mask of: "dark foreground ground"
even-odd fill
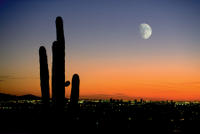
[[[182,102],[161,102],[127,101],[127,102],[111,100],[107,101],[79,101],[79,110],[71,110],[67,101],[66,104],[64,113],[60,113],[54,112],[51,108],[47,111],[42,110],[42,106],[40,100],[11,100],[9,101],[1,101],[0,106],[0,133],[12,134],[47,133],[62,133],[83,132],[91,131],[94,133],[110,130],[110,131],[115,132],[119,130],[124,132],[125,134],[128,129],[132,133],[166,133],[200,133],[200,103]]]

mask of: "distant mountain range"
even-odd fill
[[[103,100],[107,100],[113,98],[111,99],[116,99],[131,100],[137,99],[138,101],[138,99],[149,100],[167,100],[163,98],[152,98],[148,97],[150,98],[146,97],[135,97],[137,96],[132,97],[122,94],[109,94],[111,95],[107,94],[91,94],[89,95],[82,95],[81,94],[80,99],[86,99],[97,100],[101,99]],[[8,94],[0,93],[0,101],[3,100],[37,100],[42,98],[31,94],[29,94],[21,96],[12,95]]]
[[[118,99],[129,100],[133,100],[137,99],[138,101],[138,99],[149,100],[167,100],[163,98],[144,97],[134,96],[130,97],[132,96],[128,96],[123,94],[109,94],[111,95],[107,94],[92,94],[90,95],[82,95],[81,94],[80,99],[95,99],[93,100],[98,99],[105,99],[107,100],[111,98],[114,99]]]
[[[123,94],[110,94],[112,95],[106,94],[93,94],[89,95],[84,95],[80,96],[80,99],[111,99],[109,98],[116,99],[121,99],[126,100],[139,99],[139,97],[130,97]]]
[[[17,100],[15,99],[20,100],[33,100],[42,99],[40,97],[33,95],[30,94],[21,96],[12,95],[8,94],[0,93],[0,100]]]

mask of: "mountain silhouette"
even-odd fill
[[[19,96],[13,95],[2,93],[0,93],[0,100],[38,100],[42,98],[31,94],[30,94]]]

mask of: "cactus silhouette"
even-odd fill
[[[48,64],[47,59],[46,50],[44,46],[41,46],[39,50],[39,54],[40,68],[40,78],[41,90],[42,98],[42,102],[46,108],[49,106],[49,75]]]
[[[78,74],[74,74],[72,80],[71,93],[70,100],[71,106],[73,109],[78,107],[79,93],[79,88],[80,82],[79,75]]]
[[[53,56],[52,57],[52,97],[53,105],[56,111],[62,111],[64,110],[65,100],[65,87],[69,86],[71,82],[67,81],[65,83],[65,42],[63,26],[63,22],[61,17],[57,17],[56,20],[56,30],[57,40],[53,42],[52,49]],[[47,61],[47,57],[45,47],[41,46],[39,51],[40,57],[40,75],[41,83],[42,99],[44,104],[48,105],[49,103],[49,74]],[[79,90],[79,76],[75,73],[72,80],[74,84],[73,83],[72,92],[72,102],[78,104]]]
[[[64,37],[63,22],[61,17],[57,17],[56,20],[56,25],[57,41],[54,41],[53,44],[52,49],[53,55],[52,72],[52,98],[54,105],[57,110],[61,110],[64,108],[65,94],[65,58],[65,41]]]

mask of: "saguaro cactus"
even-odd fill
[[[74,74],[72,80],[71,92],[70,101],[72,107],[74,107],[74,108],[78,106],[79,94],[79,88],[80,82],[79,75],[78,74]]]
[[[56,20],[56,28],[57,40],[53,42],[52,49],[53,54],[52,61],[52,98],[55,110],[57,111],[61,111],[64,109],[65,95],[65,87],[69,86],[71,82],[67,81],[65,83],[65,43],[63,26],[63,22],[61,17],[57,17]],[[42,97],[43,101],[45,104],[49,103],[49,74],[47,60],[46,51],[44,47],[40,47],[40,71],[41,85]]]
[[[48,64],[47,59],[46,50],[44,46],[41,46],[39,50],[39,54],[40,68],[40,83],[41,87],[42,101],[46,108],[47,106],[48,108],[49,102],[49,75]]]
[[[57,41],[54,41],[52,48],[53,55],[52,72],[52,98],[55,106],[57,110],[60,109],[60,110],[64,108],[65,92],[65,41],[64,37],[63,22],[61,17],[57,17],[56,20],[56,25],[57,37]]]

